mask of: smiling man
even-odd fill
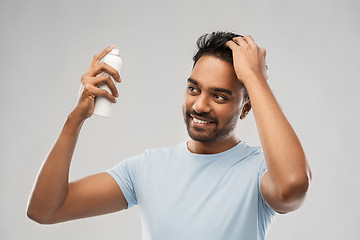
[[[188,133],[191,138],[190,142],[204,142],[208,145],[211,143],[216,143],[214,147],[210,147],[211,152],[217,151],[213,148],[221,142],[222,147],[229,148],[223,144],[228,142],[237,141],[234,130],[240,117],[241,108],[243,103],[243,94],[242,87],[239,81],[235,81],[236,76],[232,66],[228,63],[220,59],[213,56],[203,56],[197,62],[194,68],[191,76],[188,80],[188,86],[183,107],[184,116],[187,127]]]
[[[101,95],[113,102],[118,95],[117,90],[110,78],[98,74],[107,72],[120,82],[119,74],[111,67],[99,61],[113,48],[107,48],[95,56],[88,70],[82,77],[84,88],[76,106],[69,116],[58,139],[46,159],[37,179],[28,207],[28,216],[39,223],[48,224],[104,214],[129,208],[139,204],[142,220],[143,239],[247,239],[265,239],[266,233],[277,212],[283,213],[295,210],[302,204],[309,186],[311,175],[302,147],[294,131],[282,112],[267,83],[265,56],[265,49],[259,47],[250,36],[242,36],[228,32],[216,32],[199,37],[197,42],[199,50],[194,57],[194,66],[187,87],[183,107],[183,114],[190,140],[172,147],[148,150],[141,154],[125,160],[105,172],[86,177],[77,181],[68,183],[68,176],[71,159],[82,124],[93,113],[95,97]],[[249,147],[238,135],[235,130],[238,121],[246,117],[251,108],[253,110],[262,147]],[[111,94],[96,87],[101,83],[107,84],[111,90]]]

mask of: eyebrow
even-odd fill
[[[222,92],[227,94],[231,96],[233,96],[233,92],[231,90],[223,88],[222,88],[213,87],[208,89],[211,91],[218,92]],[[188,78],[188,82],[189,82],[197,86],[199,86],[199,83],[195,80],[191,78]]]

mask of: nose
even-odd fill
[[[203,113],[210,113],[211,111],[211,107],[208,99],[205,94],[202,94],[198,96],[192,106],[193,110],[198,113],[200,114]]]

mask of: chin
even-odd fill
[[[206,134],[205,132],[199,132],[195,130],[189,130],[188,128],[188,134],[189,136],[192,140],[200,142],[205,143],[215,142],[220,140],[224,138],[224,136],[220,136],[213,133],[209,134],[210,133]]]

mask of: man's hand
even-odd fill
[[[88,70],[81,78],[83,88],[81,92],[76,106],[68,118],[58,138],[46,158],[41,168],[35,183],[33,191],[30,198],[27,213],[30,218],[37,222],[44,224],[49,224],[108,213],[121,210],[127,208],[127,202],[116,182],[108,173],[101,173],[89,176],[74,182],[69,182],[69,173],[70,165],[81,127],[85,119],[91,116],[94,110],[94,100],[95,96],[103,96],[113,102],[116,102],[115,97],[118,97],[118,93],[114,83],[110,76],[100,74],[103,72],[110,74],[117,82],[121,82],[119,74],[115,69],[104,63],[100,63],[101,59],[115,47],[111,46],[98,53],[93,59]],[[96,87],[101,84],[105,84],[111,89],[111,93]]]
[[[261,180],[260,188],[262,194],[269,205],[277,212],[287,212],[295,210],[303,203],[310,184],[311,174],[305,155],[300,142],[291,126],[282,111],[266,81],[266,66],[265,59],[266,53],[265,49],[259,47],[249,35],[244,37],[236,37],[226,43],[233,53],[233,57],[234,67],[238,80],[244,84],[248,92],[250,99],[264,155],[268,169]]]
[[[110,76],[111,75],[116,81],[120,83],[121,79],[119,73],[115,69],[103,62],[99,63],[101,59],[115,47],[111,46],[101,51],[95,55],[86,73],[82,75],[81,80],[82,87],[81,88],[76,106],[75,107],[71,114],[83,119],[89,118],[93,114],[95,101],[94,100],[96,96],[104,96],[110,101],[114,103],[116,102],[116,97],[118,97],[118,92],[116,87]],[[105,90],[97,87],[102,84],[106,84],[109,88],[111,90],[111,94]],[[104,75],[100,73],[107,72],[110,75]]]
[[[233,54],[233,61],[234,67],[238,80],[242,82],[245,86],[247,81],[250,81],[255,78],[260,79],[258,78],[267,80],[266,69],[266,63],[265,59],[266,55],[266,51],[264,48],[260,48],[254,41],[251,36],[247,35],[244,37],[236,37],[231,40],[227,42],[226,46],[232,50]]]

